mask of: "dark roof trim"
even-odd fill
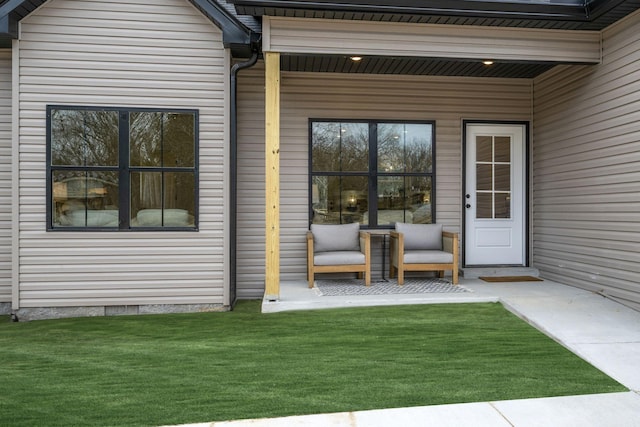
[[[18,37],[18,22],[45,2],[46,0],[27,1],[23,0],[5,0],[0,6],[0,37],[5,38],[14,39]]]
[[[223,45],[231,50],[232,56],[237,57],[250,57],[255,49],[259,47],[260,36],[246,26],[219,4],[214,0],[188,0],[217,26],[223,31]]]
[[[378,21],[440,23],[443,19],[452,24],[506,26],[570,29],[600,30],[640,7],[638,0],[559,0],[547,2],[542,1],[508,0],[346,0],[339,1],[328,0],[226,0],[235,5],[237,13],[258,16],[265,15],[336,19],[352,19]]]
[[[392,2],[380,0],[354,0],[338,2],[327,0],[228,0],[235,4],[239,13],[243,14],[254,8],[278,8],[306,10],[323,10],[353,12],[366,12],[379,13],[460,16],[474,16],[495,17],[548,19],[577,20],[588,18],[585,5],[565,4],[560,5],[556,4],[542,3],[534,4],[522,2],[484,1],[454,0],[435,0],[426,2],[418,0],[396,0]]]
[[[260,36],[246,26],[232,14],[214,0],[191,0],[189,1],[217,26],[223,31],[223,43],[225,47],[230,49],[233,56],[238,57],[250,57],[253,51],[258,48]],[[10,39],[18,38],[18,22],[43,4],[47,0],[6,0],[0,3],[0,45],[10,46]]]

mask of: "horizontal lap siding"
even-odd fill
[[[12,258],[11,209],[12,204],[11,195],[12,183],[11,174],[12,150],[11,125],[12,121],[11,116],[12,101],[11,78],[12,67],[11,62],[11,50],[0,50],[0,303],[10,303],[12,294],[11,279]]]
[[[543,61],[571,63],[597,63],[600,59],[600,40],[597,32],[476,26],[458,26],[448,25],[359,21],[347,20],[306,19],[283,17],[267,17],[264,27],[269,29],[265,36],[264,49],[286,53],[365,55],[376,55],[400,57],[466,58],[525,61]]]
[[[225,284],[225,164],[226,58],[220,31],[186,0],[171,0],[160,2],[124,2],[112,0],[87,1],[57,0],[46,4],[22,22],[20,45],[20,172],[20,303],[22,307],[168,304],[222,304]],[[199,232],[46,232],[46,186],[45,113],[47,104],[198,109],[200,113],[200,211]]]
[[[636,14],[603,32],[603,64],[593,67],[565,67],[550,72],[536,79],[534,89],[534,180],[533,203],[534,264],[545,277],[605,294],[640,309],[640,225],[638,221],[640,209],[640,193],[638,185],[640,178],[640,14]]]
[[[531,84],[526,80],[414,77],[283,72],[281,83],[281,280],[305,280],[306,262],[305,232],[308,228],[308,118],[358,119],[436,120],[436,200],[437,220],[453,231],[461,230],[461,133],[462,119],[530,120]],[[264,288],[264,70],[259,66],[240,73],[238,189],[239,198],[238,227],[238,296],[244,298],[262,296]],[[374,237],[374,275],[380,276],[382,260],[381,237]]]

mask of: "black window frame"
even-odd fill
[[[71,105],[52,104],[46,106],[46,227],[47,231],[63,232],[68,231],[104,232],[171,231],[199,231],[199,109],[169,108],[159,108]],[[102,111],[118,111],[118,166],[61,166],[52,164],[52,140],[51,119],[53,110]],[[84,171],[117,171],[118,177],[119,220],[117,227],[99,226],[55,226],[53,219],[53,176],[54,172],[63,170]],[[194,115],[194,162],[193,167],[168,167],[130,166],[130,156],[129,135],[130,114],[140,112],[190,114]],[[194,198],[193,226],[131,226],[130,214],[131,210],[131,201],[130,178],[132,172],[189,172],[194,174]]]
[[[360,229],[393,229],[395,224],[388,224],[378,225],[378,176],[431,177],[431,223],[436,223],[436,120],[367,119],[361,119],[309,118],[308,123],[308,221],[309,227],[313,222],[314,213],[312,200],[313,196],[312,186],[314,177],[319,176],[368,176],[368,197],[369,209],[368,224],[361,224]],[[369,125],[369,160],[368,173],[343,171],[331,172],[314,172],[312,155],[313,149],[313,124],[318,122],[327,123],[361,123]],[[431,172],[378,172],[377,126],[381,124],[396,124],[420,124],[431,125]]]

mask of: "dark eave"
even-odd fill
[[[634,11],[640,8],[640,0],[589,0],[575,1],[570,0],[532,1],[433,0],[347,0],[338,2],[329,0],[227,0],[235,5],[238,14],[258,16],[266,15],[311,18],[358,20],[463,25],[472,25],[580,30],[601,30]]]
[[[545,62],[495,61],[490,67],[477,60],[412,57],[366,56],[359,62],[354,62],[349,57],[340,55],[282,55],[281,60],[281,70],[286,71],[310,72],[350,73],[357,74],[390,74],[424,76],[464,76],[502,78],[524,78],[531,79],[549,70],[559,64]]]
[[[11,46],[11,39],[14,39],[18,37],[18,22],[36,9],[47,0],[31,0],[27,1],[23,0],[5,0],[0,3],[0,47],[6,48]]]
[[[188,0],[217,26],[223,31],[223,45],[231,50],[232,56],[236,57],[247,58],[251,56],[254,49],[258,48],[258,44],[260,39],[259,35],[253,31],[240,20],[231,10],[227,9],[214,0]]]
[[[225,47],[230,49],[233,57],[250,57],[258,45],[260,38],[258,34],[242,22],[235,14],[232,8],[226,8],[214,0],[191,0],[189,1],[217,26],[223,31],[223,43]],[[43,4],[47,0],[5,0],[0,2],[0,47],[11,47],[11,39],[18,38],[18,22]],[[258,22],[252,17],[243,17],[247,19]]]

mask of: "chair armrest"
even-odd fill
[[[404,256],[404,234],[393,230],[390,233],[390,264],[393,266],[397,266],[401,268],[403,262]]]
[[[310,260],[313,260],[313,249],[314,247],[313,234],[311,231],[307,231],[306,236],[307,245],[307,249],[308,255]]]
[[[458,233],[452,232],[442,231],[443,241],[443,251],[451,253],[457,256],[458,248]]]
[[[365,254],[366,257],[368,258],[370,254],[370,240],[371,234],[368,232],[364,231],[360,231],[359,233],[360,247],[360,251]]]

